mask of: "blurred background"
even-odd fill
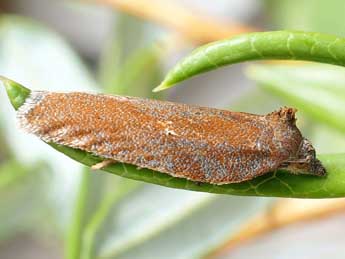
[[[333,66],[298,62],[274,62],[241,64],[216,70],[191,79],[170,90],[154,96],[151,91],[175,63],[194,48],[205,43],[252,31],[288,29],[325,32],[345,36],[343,21],[345,2],[340,0],[241,0],[198,1],[194,0],[65,0],[2,0],[0,4],[0,74],[13,79],[32,89],[63,91],[93,91],[163,99],[198,105],[264,114],[285,105],[298,107],[298,124],[307,138],[311,139],[319,153],[336,153],[345,151],[345,122],[328,118],[330,114],[345,114],[345,69]],[[4,91],[0,89],[0,258],[65,258],[69,259],[120,258],[255,258],[344,258],[345,203],[344,199],[322,200],[301,200],[227,196],[178,190],[137,182],[102,172],[93,172],[52,149],[34,137],[23,134],[16,127],[15,116]]]

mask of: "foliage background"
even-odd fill
[[[324,113],[342,113],[340,109],[345,97],[344,69],[330,66],[301,64],[258,65],[254,66],[238,65],[222,69],[197,77],[162,95],[152,96],[151,89],[158,84],[166,69],[200,42],[185,39],[162,25],[137,18],[103,5],[105,1],[91,1],[18,0],[0,2],[3,12],[0,16],[0,73],[16,80],[33,89],[98,91],[165,99],[187,103],[259,113],[266,113],[282,105],[293,105],[299,108],[299,125],[321,153],[343,152],[345,148],[342,119],[336,126],[325,119]],[[2,90],[0,100],[1,149],[0,156],[0,258],[48,258],[201,258],[213,253],[233,239],[244,225],[261,213],[269,213],[277,200],[264,198],[235,197],[183,191],[140,183],[99,172],[93,173],[53,150],[35,138],[21,133],[15,127],[14,114]],[[200,10],[202,19],[220,20],[220,24],[231,25],[233,21],[249,25],[256,29],[299,29],[344,34],[341,18],[345,5],[341,0],[321,1],[302,0],[260,1],[219,1],[215,5],[195,1],[172,1],[194,14],[196,9]],[[278,252],[282,257],[320,258],[331,255],[335,257],[344,253],[342,229],[343,209],[339,209],[337,215],[311,223],[297,223],[222,252],[218,257],[227,258],[248,258],[253,255],[274,259]],[[305,214],[312,201],[305,201],[299,205]],[[152,3],[147,8],[161,12]],[[326,200],[318,207],[323,208],[328,204]]]

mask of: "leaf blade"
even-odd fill
[[[196,49],[189,55],[175,65],[167,75],[161,84],[152,91],[156,92],[170,88],[175,84],[201,73],[227,65],[253,60],[278,59],[288,59],[313,61],[344,66],[345,62],[345,56],[342,49],[345,45],[345,38],[341,38],[333,35],[319,33],[296,31],[273,31],[271,32],[263,32],[246,34],[228,39],[214,42],[200,47]]]

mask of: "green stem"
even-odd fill
[[[82,172],[81,181],[76,199],[76,204],[75,204],[70,227],[68,231],[66,242],[66,248],[65,259],[76,259],[80,258],[80,252],[82,240],[82,232],[85,218],[84,218],[87,205],[89,188],[90,184],[90,175],[89,168],[85,168]]]
[[[117,184],[118,189],[114,191],[104,199],[86,227],[83,238],[82,258],[87,259],[92,259],[94,258],[97,234],[100,232],[104,222],[109,214],[112,208],[125,196],[131,191],[136,189],[139,183],[131,181],[127,181],[123,182],[122,181]]]
[[[253,60],[280,59],[287,59],[313,61],[344,66],[345,64],[345,54],[344,50],[345,44],[345,38],[341,38],[336,36],[325,34],[308,32],[288,31],[275,31],[271,32],[263,32],[246,34],[231,38],[215,42],[199,47],[181,61],[176,64],[167,75],[164,80],[158,87],[153,90],[156,92],[169,88],[175,84],[201,73],[227,65]]]

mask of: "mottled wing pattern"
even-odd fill
[[[273,129],[267,120],[262,116],[186,105],[131,97],[87,94],[88,93],[62,93],[32,92],[31,96],[18,112],[18,116],[21,126],[29,132],[34,133],[45,141],[57,143],[87,151],[102,157],[167,173],[174,176],[186,178],[195,181],[221,184],[248,180],[277,168],[281,162],[287,159],[287,155],[282,155],[272,141]]]

